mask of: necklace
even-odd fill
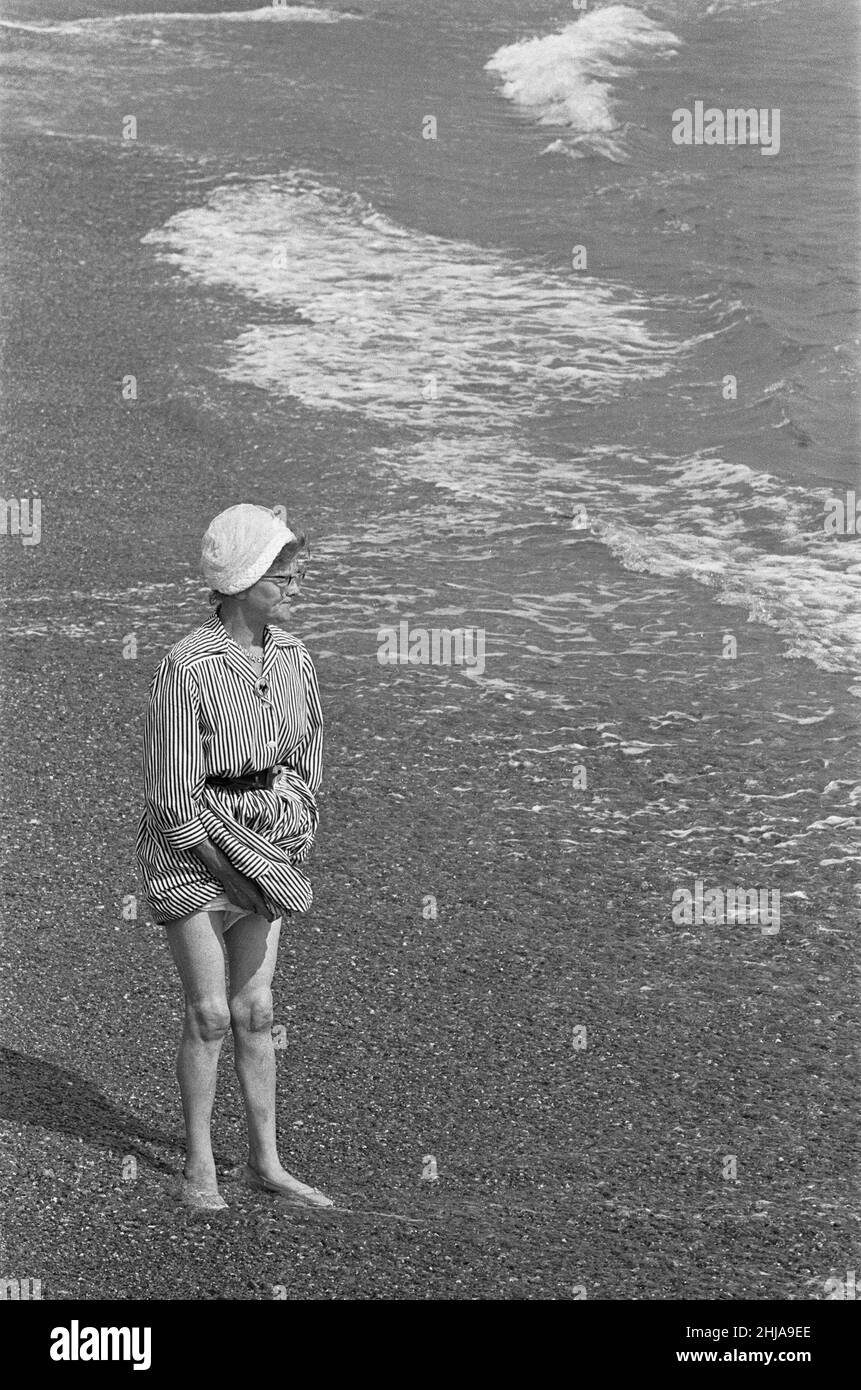
[[[264,648],[260,646],[251,645],[247,647],[240,644],[228,634],[228,638],[232,644],[255,669],[258,673],[262,672],[262,668],[264,659]]]
[[[230,643],[239,651],[252,667],[256,675],[261,677],[264,659],[264,647],[255,645],[243,646],[234,639],[222,622],[222,627]],[[220,619],[220,609],[218,615]]]

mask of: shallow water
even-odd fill
[[[654,5],[591,5],[582,18],[552,20],[537,2],[405,4],[195,13],[75,16],[68,5],[5,4],[0,40],[10,128],[49,131],[72,152],[94,144],[126,158],[116,113],[137,115],[139,157],[172,162],[183,205],[143,236],[139,255],[163,287],[166,314],[192,295],[207,297],[224,332],[178,351],[176,393],[228,414],[235,384],[258,389],[261,406],[243,417],[250,447],[261,427],[296,431],[296,404],[334,474],[320,490],[312,571],[296,621],[319,663],[339,662],[357,685],[386,683],[422,742],[466,699],[483,701],[491,739],[522,779],[500,817],[542,813],[563,854],[592,838],[623,843],[637,831],[666,850],[668,871],[748,859],[799,894],[810,871],[821,885],[857,865],[857,670],[861,636],[861,553],[856,535],[826,533],[828,503],[858,485],[856,261],[852,228],[857,179],[851,124],[855,16],[835,0],[811,9],[797,0],[672,0]],[[62,635],[86,642],[145,626],[141,657],[152,658],[207,611],[188,559],[186,579],[161,585],[54,592],[48,583],[8,612],[11,635]],[[670,137],[672,111],[695,102],[781,108],[781,149],[675,146]],[[418,627],[480,628],[486,640],[485,668],[380,666],[378,629],[406,620]],[[572,768],[608,766],[607,786],[572,801]],[[502,699],[534,732],[504,725]],[[350,455],[328,462],[336,431]],[[436,140],[421,134],[428,114],[437,120]],[[739,645],[735,660],[722,656],[727,635]]]
[[[629,570],[689,578],[783,633],[788,655],[804,655],[826,670],[855,671],[861,639],[861,563],[855,534],[828,535],[823,524],[830,497],[846,496],[858,477],[853,207],[857,178],[849,124],[854,16],[841,4],[725,3],[684,0],[653,6],[601,5],[554,27],[537,4],[467,5],[268,9],[113,15],[68,16],[33,5],[6,6],[2,34],[10,120],[96,141],[116,141],[115,104],[139,115],[139,141],[207,170],[210,190],[144,239],[189,281],[228,288],[248,300],[248,327],[222,344],[222,372],[319,411],[348,414],[360,449],[374,450],[382,467],[437,483],[454,495],[461,520],[506,530],[525,510],[586,517],[593,536]],[[773,159],[754,148],[679,148],[668,137],[670,114],[697,98],[782,108],[781,149]],[[422,139],[422,121],[436,110],[437,139]],[[727,373],[736,377],[737,399],[722,397]],[[585,248],[586,267],[571,268],[574,246]]]

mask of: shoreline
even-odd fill
[[[29,553],[4,551],[12,612],[25,613],[29,586],[50,592],[47,641],[16,635],[5,643],[4,825],[10,850],[4,1045],[13,1053],[9,1106],[0,1137],[15,1166],[17,1211],[7,1243],[16,1274],[42,1278],[43,1296],[267,1298],[270,1285],[287,1284],[288,1297],[563,1298],[581,1282],[593,1297],[803,1297],[846,1263],[854,1186],[850,1032],[855,901],[848,868],[821,866],[817,839],[781,855],[780,834],[846,809],[827,784],[852,777],[853,701],[838,698],[846,680],[785,659],[774,631],[734,621],[747,646],[738,668],[717,659],[728,614],[678,584],[677,636],[660,632],[658,674],[635,648],[612,648],[606,621],[590,612],[581,674],[567,684],[549,662],[521,699],[434,668],[380,668],[373,634],[392,620],[389,591],[408,597],[400,610],[434,620],[433,579],[478,573],[470,540],[452,532],[436,488],[408,479],[373,489],[372,458],[357,458],[351,427],[224,382],[218,413],[204,399],[231,297],[175,292],[139,239],[188,194],[153,179],[151,161],[133,157],[121,201],[98,152],[76,159],[37,140],[18,142],[18,218],[5,264],[18,285],[6,350],[7,490],[40,487],[63,522]],[[180,1000],[162,929],[122,918],[122,903],[136,886],[132,850],[139,805],[139,735],[149,674],[171,639],[207,616],[187,588],[192,549],[210,516],[244,488],[261,501],[283,483],[289,442],[289,494],[341,548],[295,624],[317,663],[327,724],[319,842],[309,865],[316,905],[281,947],[275,1019],[289,1031],[278,1096],[285,1162],[355,1210],[338,1225],[292,1220],[231,1189],[225,1223],[198,1224],[165,1197],[179,1162],[180,1113],[173,1072]],[[784,867],[793,910],[776,938],[724,925],[683,936],[671,921],[672,889],[694,881],[768,883],[797,852],[797,868]],[[616,561],[594,543],[550,530],[540,557],[549,568],[573,557],[590,583],[610,585]],[[243,1154],[239,1101],[225,1049],[215,1110],[218,1162],[228,1168]],[[364,627],[326,630],[325,589],[362,576],[385,570],[355,606]],[[481,562],[481,584],[501,594],[522,558],[514,539]],[[116,385],[131,361],[151,389],[132,415],[117,405]],[[400,549],[391,506],[414,507],[434,525]],[[352,554],[349,535],[386,536],[393,537],[366,558]],[[741,1182],[722,1180],[724,1155],[738,1154]],[[424,1155],[437,1157],[439,1184],[421,1181]],[[570,785],[580,762],[591,774],[584,795]],[[138,633],[138,659],[123,660],[123,638]],[[636,575],[624,613],[637,631]],[[135,1180],[121,1175],[127,1155],[139,1163]]]

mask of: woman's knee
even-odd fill
[[[267,988],[247,993],[242,993],[230,999],[229,1007],[231,1023],[234,1029],[250,1032],[266,1032],[271,1031],[273,1020],[273,999],[271,990]]]
[[[186,1017],[187,1025],[195,1035],[204,1041],[213,1041],[223,1038],[230,1028],[231,1018],[229,1007],[226,998],[217,996],[186,1000]]]

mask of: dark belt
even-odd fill
[[[265,789],[269,787],[273,769],[268,769],[257,772],[251,773],[235,778],[218,777],[212,776],[206,779],[208,785],[220,787],[233,791],[241,791],[257,789]]]

